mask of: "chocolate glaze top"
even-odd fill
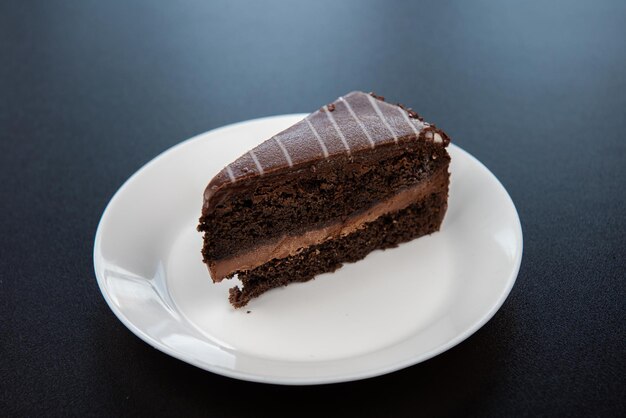
[[[346,95],[310,114],[306,118],[269,139],[240,157],[220,171],[210,182],[205,190],[203,212],[209,208],[209,199],[219,190],[242,180],[271,173],[285,168],[299,166],[341,154],[351,155],[362,150],[396,142],[401,138],[411,137],[416,140],[427,141],[446,147],[451,142],[447,135],[433,125],[425,122],[413,111],[401,105],[395,105],[385,102],[383,97],[356,91]]]

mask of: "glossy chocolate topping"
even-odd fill
[[[209,210],[211,198],[218,190],[245,179],[268,174],[283,169],[303,165],[342,154],[350,155],[365,149],[396,142],[401,138],[413,137],[417,140],[428,141],[446,147],[450,141],[447,135],[433,125],[423,122],[415,112],[400,105],[385,103],[381,97],[361,92],[352,92],[312,113],[304,119],[259,145],[226,167],[213,178],[205,190],[203,212]]]

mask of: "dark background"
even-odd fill
[[[323,416],[335,412],[350,416],[474,415],[479,416],[553,415],[614,416],[626,414],[626,168],[626,1],[479,1],[470,2],[316,1],[300,2],[2,1],[0,12],[0,416],[71,415],[181,415],[248,416],[293,415],[303,410]],[[476,156],[501,180],[518,208],[524,230],[524,255],[517,283],[507,301],[493,319],[467,341],[429,361],[389,375],[358,382],[312,387],[285,387],[242,382],[214,375],[162,354],[138,339],[115,318],[98,290],[91,263],[94,233],[105,205],[125,179],[160,152],[189,137],[232,122],[285,113],[308,112],[353,89],[372,91],[409,105],[447,131],[455,143]]]

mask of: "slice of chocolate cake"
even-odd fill
[[[294,282],[305,282],[319,274],[336,270],[344,263],[360,260],[373,250],[388,248],[438,230],[447,208],[450,158],[445,148],[451,140],[444,132],[425,122],[413,110],[384,102],[383,97],[359,92],[352,92],[314,112],[301,121],[266,141],[224,168],[207,186],[198,230],[204,233],[203,258],[215,283],[238,274],[243,286],[230,289],[230,301],[234,307],[241,307],[267,290]]]

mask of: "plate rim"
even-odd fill
[[[455,144],[449,144],[487,172],[507,198],[513,210],[515,217],[519,252],[510,274],[506,279],[506,285],[494,304],[474,324],[445,343],[431,350],[398,362],[391,362],[387,366],[331,376],[314,377],[268,376],[223,367],[219,365],[209,365],[166,345],[150,336],[127,318],[115,304],[109,294],[104,278],[99,273],[99,259],[98,255],[104,222],[110,209],[132,181],[152,166],[159,163],[164,156],[189,143],[211,134],[255,122],[270,121],[274,119],[305,117],[305,113],[275,115],[236,122],[203,132],[182,141],[164,150],[145,163],[123,182],[109,200],[102,213],[96,229],[92,254],[94,270],[99,289],[108,306],[120,322],[135,335],[152,347],[179,360],[215,374],[244,381],[285,385],[312,385],[348,382],[379,376],[400,370],[428,360],[460,344],[479,330],[498,312],[510,294],[518,276],[523,256],[523,232],[519,213],[510,195],[499,179],[479,160],[467,151]]]

